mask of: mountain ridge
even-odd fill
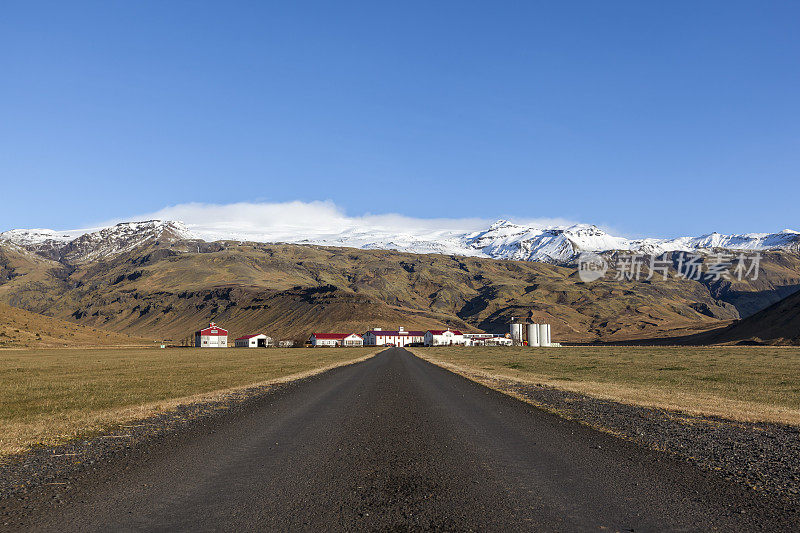
[[[633,281],[608,276],[592,283],[582,283],[575,267],[542,262],[506,260],[435,253],[426,254],[335,246],[224,241],[206,242],[170,223],[151,221],[142,226],[123,225],[61,247],[53,259],[6,241],[0,241],[0,302],[80,324],[150,338],[179,340],[211,319],[226,325],[234,336],[264,331],[277,337],[303,340],[313,331],[365,331],[373,327],[447,328],[504,332],[511,317],[532,315],[535,320],[553,324],[554,339],[576,342],[610,342],[693,334],[717,328],[754,313],[800,289],[800,252],[764,251],[757,279],[689,280],[676,276],[676,253],[672,254],[671,278]]]
[[[220,241],[307,244],[419,253],[430,253],[563,264],[570,264],[583,252],[627,251],[651,255],[678,252],[710,253],[719,250],[732,252],[777,250],[800,251],[800,232],[788,229],[774,233],[722,234],[714,232],[696,237],[628,239],[611,235],[595,225],[583,224],[543,226],[518,224],[505,220],[498,220],[484,230],[467,232],[449,230],[396,232],[379,229],[362,228],[314,237],[299,234],[292,238],[269,239],[269,234],[260,234],[260,239],[253,239],[254,234],[235,228],[215,233],[199,231],[180,221],[168,220],[121,222],[110,227],[58,232],[46,229],[15,229],[0,233],[0,241],[66,263],[76,263],[110,257],[130,250],[148,241],[192,241],[215,242]]]

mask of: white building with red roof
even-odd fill
[[[364,346],[383,346],[390,345],[402,347],[414,344],[424,344],[425,331],[408,331],[401,327],[396,331],[383,330],[379,328],[372,329],[364,334]]]
[[[465,345],[466,341],[462,331],[446,329],[448,330],[429,330],[425,333],[424,340],[425,346],[435,346],[458,345]]]
[[[227,343],[228,331],[218,326],[212,321],[208,327],[195,332],[195,347],[210,348],[214,348],[218,347],[227,348]]]
[[[251,335],[246,335],[235,339],[235,347],[248,347],[252,348],[257,347],[269,347],[273,345],[273,339],[265,334],[253,334]]]
[[[312,346],[317,347],[327,346],[328,347],[354,347],[363,346],[364,342],[363,338],[359,334],[333,333],[313,333],[309,339]]]

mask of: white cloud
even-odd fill
[[[293,201],[281,203],[243,203],[223,204],[189,203],[169,206],[155,212],[118,220],[113,222],[156,219],[182,221],[195,233],[206,240],[229,239],[273,242],[330,241],[344,236],[353,243],[380,240],[406,241],[427,240],[435,237],[439,239],[484,229],[495,220],[480,218],[417,218],[396,214],[366,214],[358,216],[349,216],[331,201],[317,201],[309,202]],[[535,226],[571,225],[571,222],[561,219],[542,219],[524,220],[514,219],[519,223]]]

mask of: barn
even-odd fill
[[[195,347],[212,348],[220,347],[225,348],[227,347],[227,343],[228,331],[218,326],[213,322],[211,322],[208,327],[195,332]]]
[[[235,347],[269,347],[273,345],[273,339],[265,334],[254,334],[248,335],[235,339]]]
[[[337,333],[313,333],[310,338],[310,342],[312,346],[326,346],[330,347],[343,346],[348,347],[363,346],[363,338],[359,335],[355,334]]]

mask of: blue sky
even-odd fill
[[[786,227],[800,229],[797,204],[800,193],[800,3],[794,2],[248,2],[5,2],[0,9],[0,177],[4,194],[0,230],[23,227],[73,228],[153,212],[181,203],[330,201],[349,216],[392,213],[424,218],[561,218],[604,225],[627,235],[672,236],[710,232],[778,231]]]

